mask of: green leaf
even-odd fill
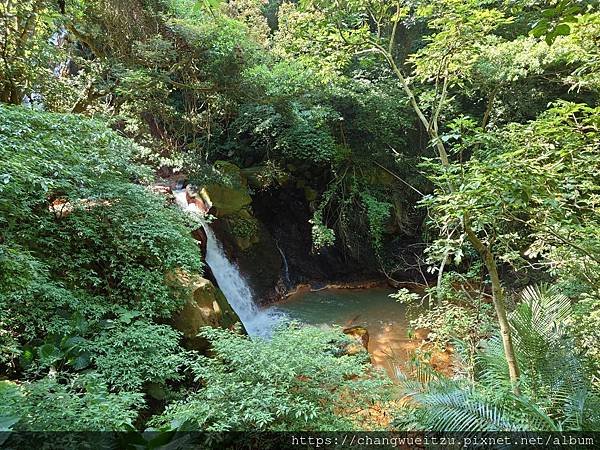
[[[555,34],[564,36],[569,35],[571,31],[571,29],[569,25],[565,23],[561,23],[555,28],[554,32]]]
[[[89,366],[91,362],[89,353],[83,353],[73,360],[72,365],[75,370],[81,370],[86,368],[89,367]]]
[[[38,348],[38,355],[44,362],[48,364],[53,362],[60,358],[61,354],[60,350],[52,344],[44,344]]]
[[[547,33],[549,27],[549,23],[547,19],[542,19],[535,24],[531,31],[532,36],[538,38],[542,36]]]
[[[74,337],[69,337],[64,343],[62,346],[65,349],[71,349],[87,341],[83,338],[79,336],[72,336]]]

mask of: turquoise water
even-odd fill
[[[371,288],[369,289],[329,289],[299,293],[292,296],[285,301],[278,304],[275,308],[291,318],[308,324],[319,325],[361,326],[379,328],[389,325],[396,325],[406,327],[405,308],[388,296],[396,291],[384,288]]]
[[[396,361],[405,361],[415,346],[414,342],[408,339],[407,332],[408,325],[405,307],[388,296],[396,291],[385,288],[370,288],[368,289],[328,289],[312,292],[301,292],[290,297],[273,308],[275,312],[285,314],[288,318],[312,325],[338,325],[343,327],[358,326],[366,327],[369,333],[369,350],[373,363],[391,372]]]

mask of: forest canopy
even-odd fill
[[[177,431],[201,430],[600,431],[600,11],[596,0],[499,1],[255,0],[0,0],[0,431]],[[206,264],[206,233],[198,238],[203,223],[174,204],[174,186],[195,186],[212,196],[209,219],[242,270],[259,273],[254,291],[283,293],[314,279],[372,276],[400,289],[388,306],[414,308],[410,329],[428,329],[426,341],[391,378],[371,365],[365,353],[348,351],[352,340],[339,329],[321,329],[296,323],[279,327],[269,339],[247,336]],[[219,315],[191,334],[180,323],[201,290]],[[451,372],[438,370],[431,363],[433,352],[452,352]],[[355,413],[369,409],[385,410],[386,421]],[[417,283],[425,287],[417,294],[401,287]],[[202,197],[188,192],[186,202]]]

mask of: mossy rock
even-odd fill
[[[204,200],[207,200],[211,206],[211,211],[218,217],[222,217],[235,214],[250,204],[252,200],[246,188],[242,186],[238,188],[234,188],[219,184],[209,184],[202,189],[201,194]]]
[[[314,189],[310,188],[312,187],[305,186],[304,189],[304,196],[307,202],[311,202],[315,201],[318,197],[318,192]]]
[[[237,166],[229,161],[219,160],[214,163],[214,167],[225,179],[235,187],[242,186],[247,186],[246,178],[242,174],[241,169]]]
[[[185,348],[203,351],[208,348],[208,343],[204,338],[197,336],[202,327],[210,326],[230,329],[237,323],[241,323],[240,319],[230,305],[222,292],[208,280],[198,275],[184,275],[177,273],[176,278],[186,291],[186,302],[183,307],[172,319],[173,327],[183,333]]]
[[[228,235],[232,238],[236,247],[240,250],[245,251],[260,241],[259,230],[259,223],[247,209],[244,209],[235,215],[231,215],[224,218],[226,231]]]
[[[241,175],[247,180],[247,184],[252,188],[258,190],[265,190],[274,186],[282,186],[288,182],[290,178],[290,174],[282,170],[274,170],[266,166],[254,166],[242,169],[241,170]]]
[[[246,179],[242,175],[239,168],[233,164],[226,161],[217,161],[214,166],[223,176],[223,182],[219,183],[215,182],[207,184],[200,190],[200,195],[205,203],[210,205],[212,213],[218,217],[222,217],[235,214],[251,204],[252,200],[248,192]]]

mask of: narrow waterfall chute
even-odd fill
[[[276,247],[280,254],[282,258],[284,271],[283,276],[283,280],[287,289],[291,288],[291,281],[288,262],[284,252],[283,251],[280,247],[278,242],[276,240],[275,243]]]
[[[186,189],[173,190],[177,204],[183,209],[199,217],[207,236],[205,260],[210,267],[219,287],[232,307],[239,317],[250,336],[269,336],[274,328],[282,319],[281,315],[271,310],[262,310],[258,308],[251,289],[236,264],[229,260],[221,243],[217,238],[209,225],[202,219],[203,214],[196,204],[188,202]]]

